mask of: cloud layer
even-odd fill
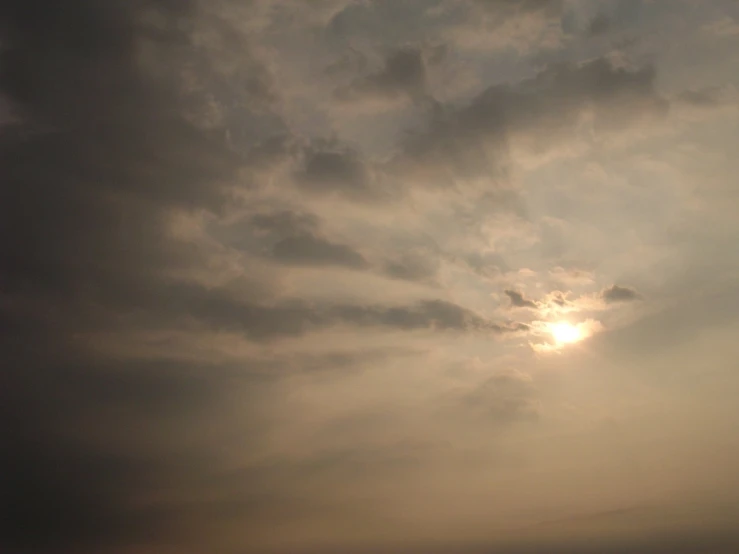
[[[735,399],[736,255],[736,81],[736,5],[719,0],[697,12],[689,3],[541,1],[262,1],[26,2],[4,1],[0,10],[0,300],[3,505],[0,548],[25,553],[429,551],[670,552],[733,551],[739,494]],[[572,340],[558,340],[554,328],[572,330]]]

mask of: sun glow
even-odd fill
[[[543,341],[537,342],[530,342],[532,349],[539,353],[556,352],[561,352],[568,346],[585,340],[602,331],[604,327],[598,320],[588,319],[574,324],[563,320],[551,322],[536,322],[533,326],[537,335],[543,339]],[[544,336],[550,337],[550,339],[544,338]]]
[[[549,330],[556,343],[561,344],[569,344],[577,342],[584,338],[584,334],[578,326],[565,322],[557,322],[549,325]]]

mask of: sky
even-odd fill
[[[726,554],[739,551],[739,217],[739,3],[731,0],[96,0],[6,0],[0,4],[0,355],[2,550],[13,554],[371,554]]]

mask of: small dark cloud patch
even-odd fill
[[[716,104],[716,96],[714,90],[688,90],[679,94],[678,99],[688,104],[701,107],[711,107]]]
[[[383,68],[379,72],[356,80],[348,86],[336,90],[336,96],[339,100],[348,101],[359,101],[367,99],[392,99],[404,96],[411,99],[416,99],[424,94],[426,85],[426,69],[423,55],[420,49],[413,48],[404,48],[389,53],[385,59]]]
[[[274,242],[268,251],[270,257],[283,264],[301,266],[337,266],[356,269],[368,268],[369,264],[362,255],[350,246],[329,240],[321,235],[319,218],[313,214],[285,210],[277,212],[257,214],[251,217],[250,222],[257,234],[261,232],[273,237]],[[244,232],[250,232],[249,227]]]
[[[257,171],[270,169],[282,161],[295,156],[298,150],[294,136],[287,132],[275,132],[266,138],[257,141],[253,141],[247,151],[246,158],[246,163],[252,169]]]
[[[474,273],[484,278],[493,278],[498,276],[510,269],[506,262],[499,254],[491,253],[487,253],[471,252],[461,257],[461,263]]]
[[[385,264],[383,269],[385,274],[389,277],[396,279],[419,282],[420,283],[434,283],[439,269],[439,261],[431,256],[418,253],[412,253],[387,262]]]
[[[612,25],[611,20],[607,15],[603,14],[598,14],[591,19],[586,33],[590,36],[598,36],[602,35],[606,33],[610,30]]]
[[[348,52],[327,66],[325,70],[326,74],[330,76],[338,76],[346,74],[350,74],[354,75],[358,73],[362,73],[366,68],[368,64],[367,56],[355,49],[349,48]]]
[[[527,298],[519,291],[509,289],[504,291],[504,293],[510,300],[512,307],[520,308],[524,308],[537,309],[538,307],[537,303],[532,300]]]
[[[494,10],[504,15],[509,17],[516,14],[530,14],[545,13],[551,15],[556,15],[560,13],[564,4],[562,0],[475,0],[478,5],[489,10]]]
[[[306,193],[317,195],[325,195],[334,194],[355,200],[368,200],[376,197],[376,192],[373,188],[370,172],[364,161],[358,153],[346,148],[334,148],[315,145],[307,149],[302,169],[296,175],[296,184]]]
[[[614,303],[629,302],[639,300],[643,297],[634,289],[617,285],[614,285],[601,291],[601,298],[607,303]]]
[[[307,232],[311,232],[317,230],[319,223],[318,217],[313,214],[283,210],[278,212],[266,213],[257,214],[251,217],[251,222],[257,230],[273,233],[280,237],[291,236]]]
[[[719,87],[713,86],[696,89],[686,90],[677,95],[677,102],[695,108],[708,110],[718,108],[729,105],[736,105],[737,100],[736,93],[729,87]]]
[[[302,356],[298,359],[288,359],[286,364],[290,364],[299,371],[318,374],[345,375],[353,374],[370,366],[386,363],[391,360],[401,358],[408,358],[423,355],[424,351],[407,348],[382,348],[384,349],[340,350],[327,352],[318,356]]]
[[[435,66],[441,64],[446,60],[449,55],[449,49],[448,45],[443,43],[430,48],[426,53],[426,59],[429,66]]]
[[[277,242],[271,250],[272,257],[278,261],[295,265],[318,266],[341,266],[356,269],[366,268],[369,264],[361,254],[347,245],[332,242],[312,234],[302,234],[284,238]]]

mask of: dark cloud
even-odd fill
[[[236,159],[194,126],[177,109],[185,110],[179,84],[150,79],[144,70],[136,66],[136,40],[151,30],[137,27],[141,14],[116,1],[104,9],[88,2],[75,2],[66,9],[43,7],[38,17],[32,8],[7,7],[3,26],[6,30],[2,85],[22,115],[23,123],[3,131],[1,154],[6,173],[0,246],[5,262],[4,277],[12,286],[54,288],[69,294],[71,288],[104,286],[105,273],[130,274],[174,264],[190,263],[167,237],[166,219],[169,209],[218,209],[223,201],[220,185],[234,174]],[[169,5],[152,3],[172,25],[185,16],[184,4],[173,12]],[[174,30],[169,34],[159,29],[163,55],[183,38]]]
[[[288,359],[286,362],[278,361],[281,366],[290,365],[298,371],[313,373],[350,374],[366,367],[386,363],[397,358],[408,358],[421,355],[423,351],[406,348],[384,348],[380,349],[342,350],[331,351],[315,356],[303,356]]]
[[[296,182],[301,189],[310,194],[320,195],[337,194],[346,198],[356,200],[370,200],[376,198],[378,193],[372,181],[371,173],[365,162],[358,153],[346,148],[332,148],[328,145],[316,145],[307,149],[303,168],[296,176]]]
[[[116,542],[143,542],[146,538],[145,528],[161,527],[162,521],[146,520],[153,515],[142,511],[127,510],[122,499],[127,497],[133,484],[140,485],[144,472],[155,478],[154,464],[141,463],[123,456],[108,455],[76,445],[49,440],[36,428],[26,429],[32,438],[9,439],[5,446],[9,452],[3,453],[3,469],[7,484],[3,488],[3,501],[7,511],[2,524],[2,539],[4,546],[17,552],[60,552],[72,545],[89,548],[102,548]]]
[[[584,30],[585,35],[591,37],[596,37],[617,32],[623,32],[634,24],[638,22],[643,12],[643,0],[619,0],[609,5],[604,6],[605,11],[600,12],[591,17]]]
[[[326,71],[327,75],[333,76],[345,74],[349,74],[354,75],[358,73],[362,73],[365,69],[368,63],[367,57],[363,53],[352,48],[350,48],[348,52],[326,67]]]
[[[346,7],[334,15],[326,27],[325,33],[328,41],[340,45],[348,44],[354,42],[359,38],[366,38],[373,44],[383,47],[400,47],[428,35],[430,29],[439,30],[439,20],[428,16],[428,9],[443,5],[442,0],[410,0],[402,3],[392,0],[376,0],[370,3],[347,3]]]
[[[419,48],[422,50],[452,30],[462,33],[477,32],[496,32],[507,23],[519,24],[527,19],[533,19],[555,22],[562,12],[564,3],[560,0],[474,0],[462,3],[451,0],[408,0],[401,2],[390,0],[374,0],[370,2],[349,2],[335,14],[326,27],[325,36],[328,43],[343,49],[352,47],[358,44],[367,44],[379,51],[394,52]],[[427,58],[430,67],[433,56],[432,52]],[[454,46],[452,39],[450,49]]]
[[[563,8],[564,2],[561,0],[476,0],[477,4],[488,9],[500,11],[509,15],[512,13],[535,13],[544,12],[550,14],[559,14]]]
[[[426,81],[426,70],[422,52],[415,48],[404,48],[392,52],[387,55],[382,70],[374,74],[355,80],[351,85],[337,90],[336,97],[341,100],[347,101],[367,99],[392,99],[402,96],[412,99],[418,99],[425,93]]]
[[[505,290],[504,293],[510,300],[512,307],[537,309],[539,307],[535,301],[528,299],[524,297],[523,293],[515,290]]]
[[[737,99],[735,92],[729,87],[716,87],[714,86],[688,90],[684,91],[677,95],[676,102],[695,108],[708,110],[731,105],[736,105]]]
[[[549,66],[534,77],[514,85],[496,85],[487,89],[461,108],[438,105],[427,125],[408,136],[403,154],[394,160],[394,167],[402,173],[407,172],[423,183],[448,185],[458,181],[481,179],[503,182],[510,166],[509,147],[512,139],[522,140],[527,147],[538,153],[549,151],[571,135],[585,109],[594,112],[596,133],[623,129],[648,117],[664,116],[668,104],[655,90],[653,68],[629,69],[618,67],[603,57],[580,64],[559,63]]]
[[[447,58],[449,54],[449,46],[443,43],[432,47],[428,49],[426,58],[429,66],[433,66],[438,65],[444,62]]]
[[[311,302],[295,299],[269,303],[242,297],[238,293],[224,287],[214,288],[192,283],[171,282],[164,285],[148,284],[139,288],[128,286],[122,291],[117,304],[111,304],[110,309],[127,310],[131,314],[118,324],[118,328],[144,328],[171,325],[178,329],[185,322],[194,322],[209,329],[237,331],[254,340],[264,340],[301,335],[310,331],[340,325],[358,327],[387,327],[402,330],[429,329],[501,333],[525,330],[521,323],[503,324],[494,322],[483,316],[451,302],[435,299],[425,300],[408,305],[362,304],[336,304]]]
[[[249,168],[258,174],[261,170],[268,172],[272,170],[281,162],[290,159],[296,155],[298,148],[295,137],[286,131],[275,130],[274,132],[270,131],[265,138],[257,139],[260,135],[256,133],[250,137],[253,139],[246,153],[246,160]],[[229,133],[227,129],[226,136],[228,140]]]
[[[641,297],[637,291],[633,289],[616,285],[614,285],[601,291],[601,298],[608,303],[628,302],[641,299]]]
[[[193,422],[204,418],[212,401],[224,393],[223,384],[215,376],[224,369],[214,364],[193,364],[155,360],[118,361],[104,356],[97,356],[58,337],[44,337],[37,332],[29,337],[4,337],[0,345],[4,355],[4,375],[1,396],[3,408],[1,465],[3,473],[3,516],[0,525],[0,543],[11,552],[65,552],[83,548],[101,551],[112,545],[143,543],[155,536],[162,536],[174,520],[174,514],[132,505],[135,498],[183,482],[196,464],[196,454],[189,451],[182,431]]]
[[[717,100],[716,98],[715,89],[711,89],[707,90],[699,90],[683,91],[679,96],[679,100],[691,105],[702,107],[711,107],[715,105]]]
[[[384,273],[391,278],[426,283],[434,283],[439,270],[440,262],[430,255],[426,255],[419,253],[410,253],[406,255],[390,261],[386,262],[383,269]]]
[[[347,245],[335,243],[311,234],[303,234],[282,239],[273,246],[271,253],[274,258],[280,262],[298,265],[320,266],[327,265],[340,266],[357,269],[366,268],[369,264],[361,254]]]
[[[525,325],[517,323],[509,324],[501,324],[495,323],[470,310],[449,302],[441,300],[427,300],[410,307],[341,306],[333,309],[331,313],[344,321],[351,322],[358,325],[379,325],[409,330],[430,328],[442,330],[465,330],[488,331],[494,333],[503,333],[521,331],[526,329]]]
[[[597,36],[602,35],[606,33],[610,30],[611,26],[611,19],[607,15],[603,14],[598,14],[592,18],[588,26],[587,33],[591,36]]]
[[[282,237],[291,236],[302,233],[317,230],[319,223],[318,217],[312,214],[306,213],[300,213],[286,210],[278,212],[257,214],[251,217],[251,223],[256,229],[270,232]]]
[[[363,269],[369,266],[365,258],[350,246],[333,242],[319,235],[319,219],[312,214],[282,211],[268,214],[258,214],[252,217],[250,221],[257,232],[262,231],[269,233],[276,237],[276,241],[269,250],[270,257],[283,264],[310,266],[340,266],[356,269]]]
[[[181,75],[202,65],[206,53],[190,40],[196,22],[189,2],[97,2],[82,0],[60,3],[4,1],[0,7],[0,87],[19,117],[0,131],[0,164],[3,168],[0,208],[0,279],[4,290],[0,322],[9,332],[2,337],[3,407],[3,477],[6,481],[0,542],[7,551],[62,552],[84,547],[98,551],[110,545],[146,541],[165,532],[168,524],[154,513],[132,508],[135,495],[178,474],[178,456],[157,456],[153,445],[171,445],[170,422],[177,420],[176,428],[206,401],[208,388],[182,364],[175,367],[153,362],[142,367],[97,353],[78,337],[86,331],[113,332],[155,291],[170,293],[165,276],[204,263],[210,254],[172,237],[169,227],[171,213],[203,210],[217,212],[225,201],[223,185],[235,176],[240,162],[214,131],[195,116],[208,94],[186,87]],[[136,453],[124,451],[125,437],[147,436],[149,446]],[[147,326],[167,316],[158,314]]]
[[[637,22],[644,9],[644,0],[618,0],[615,4],[615,9],[613,15],[613,19],[621,25],[628,25]]]
[[[481,254],[478,252],[472,252],[462,257],[462,263],[477,275],[486,278],[492,278],[500,275],[510,269],[503,258],[497,254]]]

